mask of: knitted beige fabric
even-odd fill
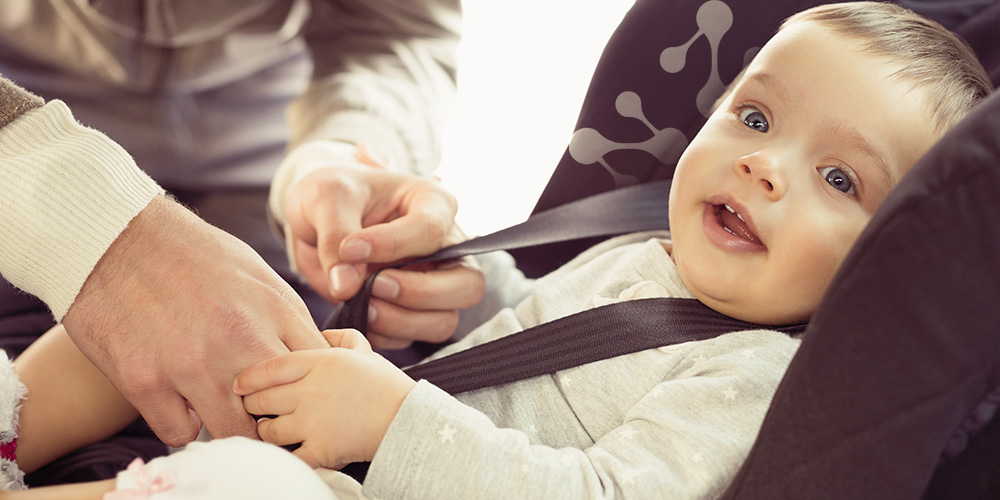
[[[8,99],[3,100],[9,121],[0,131],[0,214],[4,222],[0,227],[0,272],[14,285],[42,299],[50,308],[57,321],[62,319],[97,262],[128,224],[162,189],[135,165],[128,153],[100,132],[83,126],[75,121],[68,107],[58,100],[41,106],[39,99],[9,84],[3,87]]]

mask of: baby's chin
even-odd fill
[[[672,244],[663,242],[664,249],[677,266],[681,280],[692,295],[706,306],[722,314],[741,321],[767,326],[781,326],[807,323],[819,303],[803,303],[797,304],[785,299],[766,298],[756,295],[746,296],[751,293],[743,289],[742,293],[734,291],[732,287],[703,287],[695,285],[708,281],[710,285],[715,283],[702,277],[693,281],[687,274],[683,265],[678,262]]]
[[[701,302],[710,308],[722,314],[741,321],[767,326],[781,326],[807,323],[812,314],[793,311],[788,309],[778,310],[772,304],[749,303],[732,300],[720,300],[695,293],[695,297]]]

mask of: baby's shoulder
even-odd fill
[[[784,371],[802,342],[799,338],[775,330],[765,329],[755,329],[728,333],[704,340],[688,342],[661,348],[665,352],[672,353],[681,358],[676,365],[679,370],[688,371],[688,375],[709,373],[717,375],[740,372]]]

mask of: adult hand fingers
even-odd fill
[[[256,422],[256,431],[259,435],[261,439],[267,442],[281,446],[299,443],[302,441],[303,437],[299,431],[299,427],[295,425],[294,416],[287,415],[279,418],[262,418]]]
[[[315,249],[315,255],[305,249],[296,249],[296,257],[301,269],[309,271],[307,278],[312,286],[325,296],[340,301],[350,297],[359,285],[364,273],[355,266],[341,266],[341,244],[345,236],[359,231],[362,227],[362,220],[369,208],[371,190],[364,180],[355,178],[359,172],[332,168],[315,171],[300,181],[286,201],[285,213],[295,240]]]
[[[406,348],[411,341],[442,342],[450,338],[458,324],[458,310],[474,306],[482,299],[485,286],[483,276],[474,259],[464,258],[427,271],[414,269],[406,270],[388,269],[379,274],[373,287],[373,297],[369,305],[369,332],[372,345],[381,349],[393,349]]]
[[[295,351],[317,349],[326,347],[327,343],[312,318],[307,307],[301,300],[289,300],[299,311],[287,322],[285,328],[276,328],[278,338],[283,345],[272,351],[271,355],[283,354],[289,351]],[[294,295],[293,299],[299,299],[293,290],[289,290],[285,293]]]
[[[213,391],[195,398],[191,403],[194,409],[200,417],[209,434],[215,437],[241,436],[257,439],[256,425],[253,419],[245,410],[241,398],[229,391]]]
[[[479,303],[485,291],[485,279],[474,258],[468,257],[436,266],[428,270],[412,269],[386,269],[378,274],[372,288],[372,296],[408,309],[417,310],[448,310],[469,308]]]
[[[360,261],[385,263],[398,261],[408,257],[427,255],[445,246],[454,226],[454,218],[457,212],[457,203],[452,195],[442,189],[413,189],[413,193],[408,196],[404,196],[398,208],[399,217],[379,224],[368,225],[362,230],[347,237],[343,243],[342,253],[345,260],[356,262]],[[365,254],[356,250],[360,248],[365,249]]]
[[[330,277],[328,273],[325,273],[319,261],[318,251],[315,246],[309,244],[302,240],[297,239],[293,239],[292,246],[298,273],[302,275],[313,289],[328,302],[335,302],[330,292]]]
[[[175,392],[157,391],[144,391],[138,387],[139,394],[127,398],[143,416],[146,422],[161,441],[170,446],[179,447],[195,439],[199,434],[201,427],[201,422],[198,417],[183,398]]]
[[[458,310],[415,311],[399,307],[393,304],[380,301],[373,301],[371,305],[376,311],[373,321],[369,322],[369,333],[407,341],[423,341],[435,343],[439,343],[449,339],[457,327],[459,319]],[[374,348],[387,349],[391,347],[383,342],[370,339]]]
[[[207,431],[214,437],[242,436],[256,439],[255,423],[245,410],[241,398],[231,390],[233,378],[238,370],[247,363],[257,360],[247,361],[247,353],[235,348],[221,356],[216,353],[200,356],[195,353],[205,353],[214,351],[212,347],[207,350],[200,348],[181,353],[183,360],[173,367],[172,386],[186,398],[187,403],[197,414]],[[276,338],[261,343],[259,349],[267,348],[268,352],[274,353],[286,349]],[[209,341],[208,346],[220,345]]]
[[[363,263],[350,264],[341,262],[328,271],[322,267],[316,247],[311,246],[300,240],[294,240],[293,245],[298,271],[318,294],[330,303],[344,302],[354,296],[363,284],[368,272],[368,265]]]
[[[384,350],[399,350],[408,348],[413,344],[414,340],[403,339],[382,335],[375,332],[368,332],[367,338],[373,348]]]

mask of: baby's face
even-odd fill
[[[739,319],[768,324],[790,323],[809,319],[842,260],[888,192],[936,138],[924,91],[890,76],[900,65],[866,55],[855,40],[834,33],[815,23],[799,23],[784,28],[761,50],[731,93],[719,106],[679,160],[670,194],[670,224],[673,241],[672,256],[683,280],[696,297],[714,309]]]

